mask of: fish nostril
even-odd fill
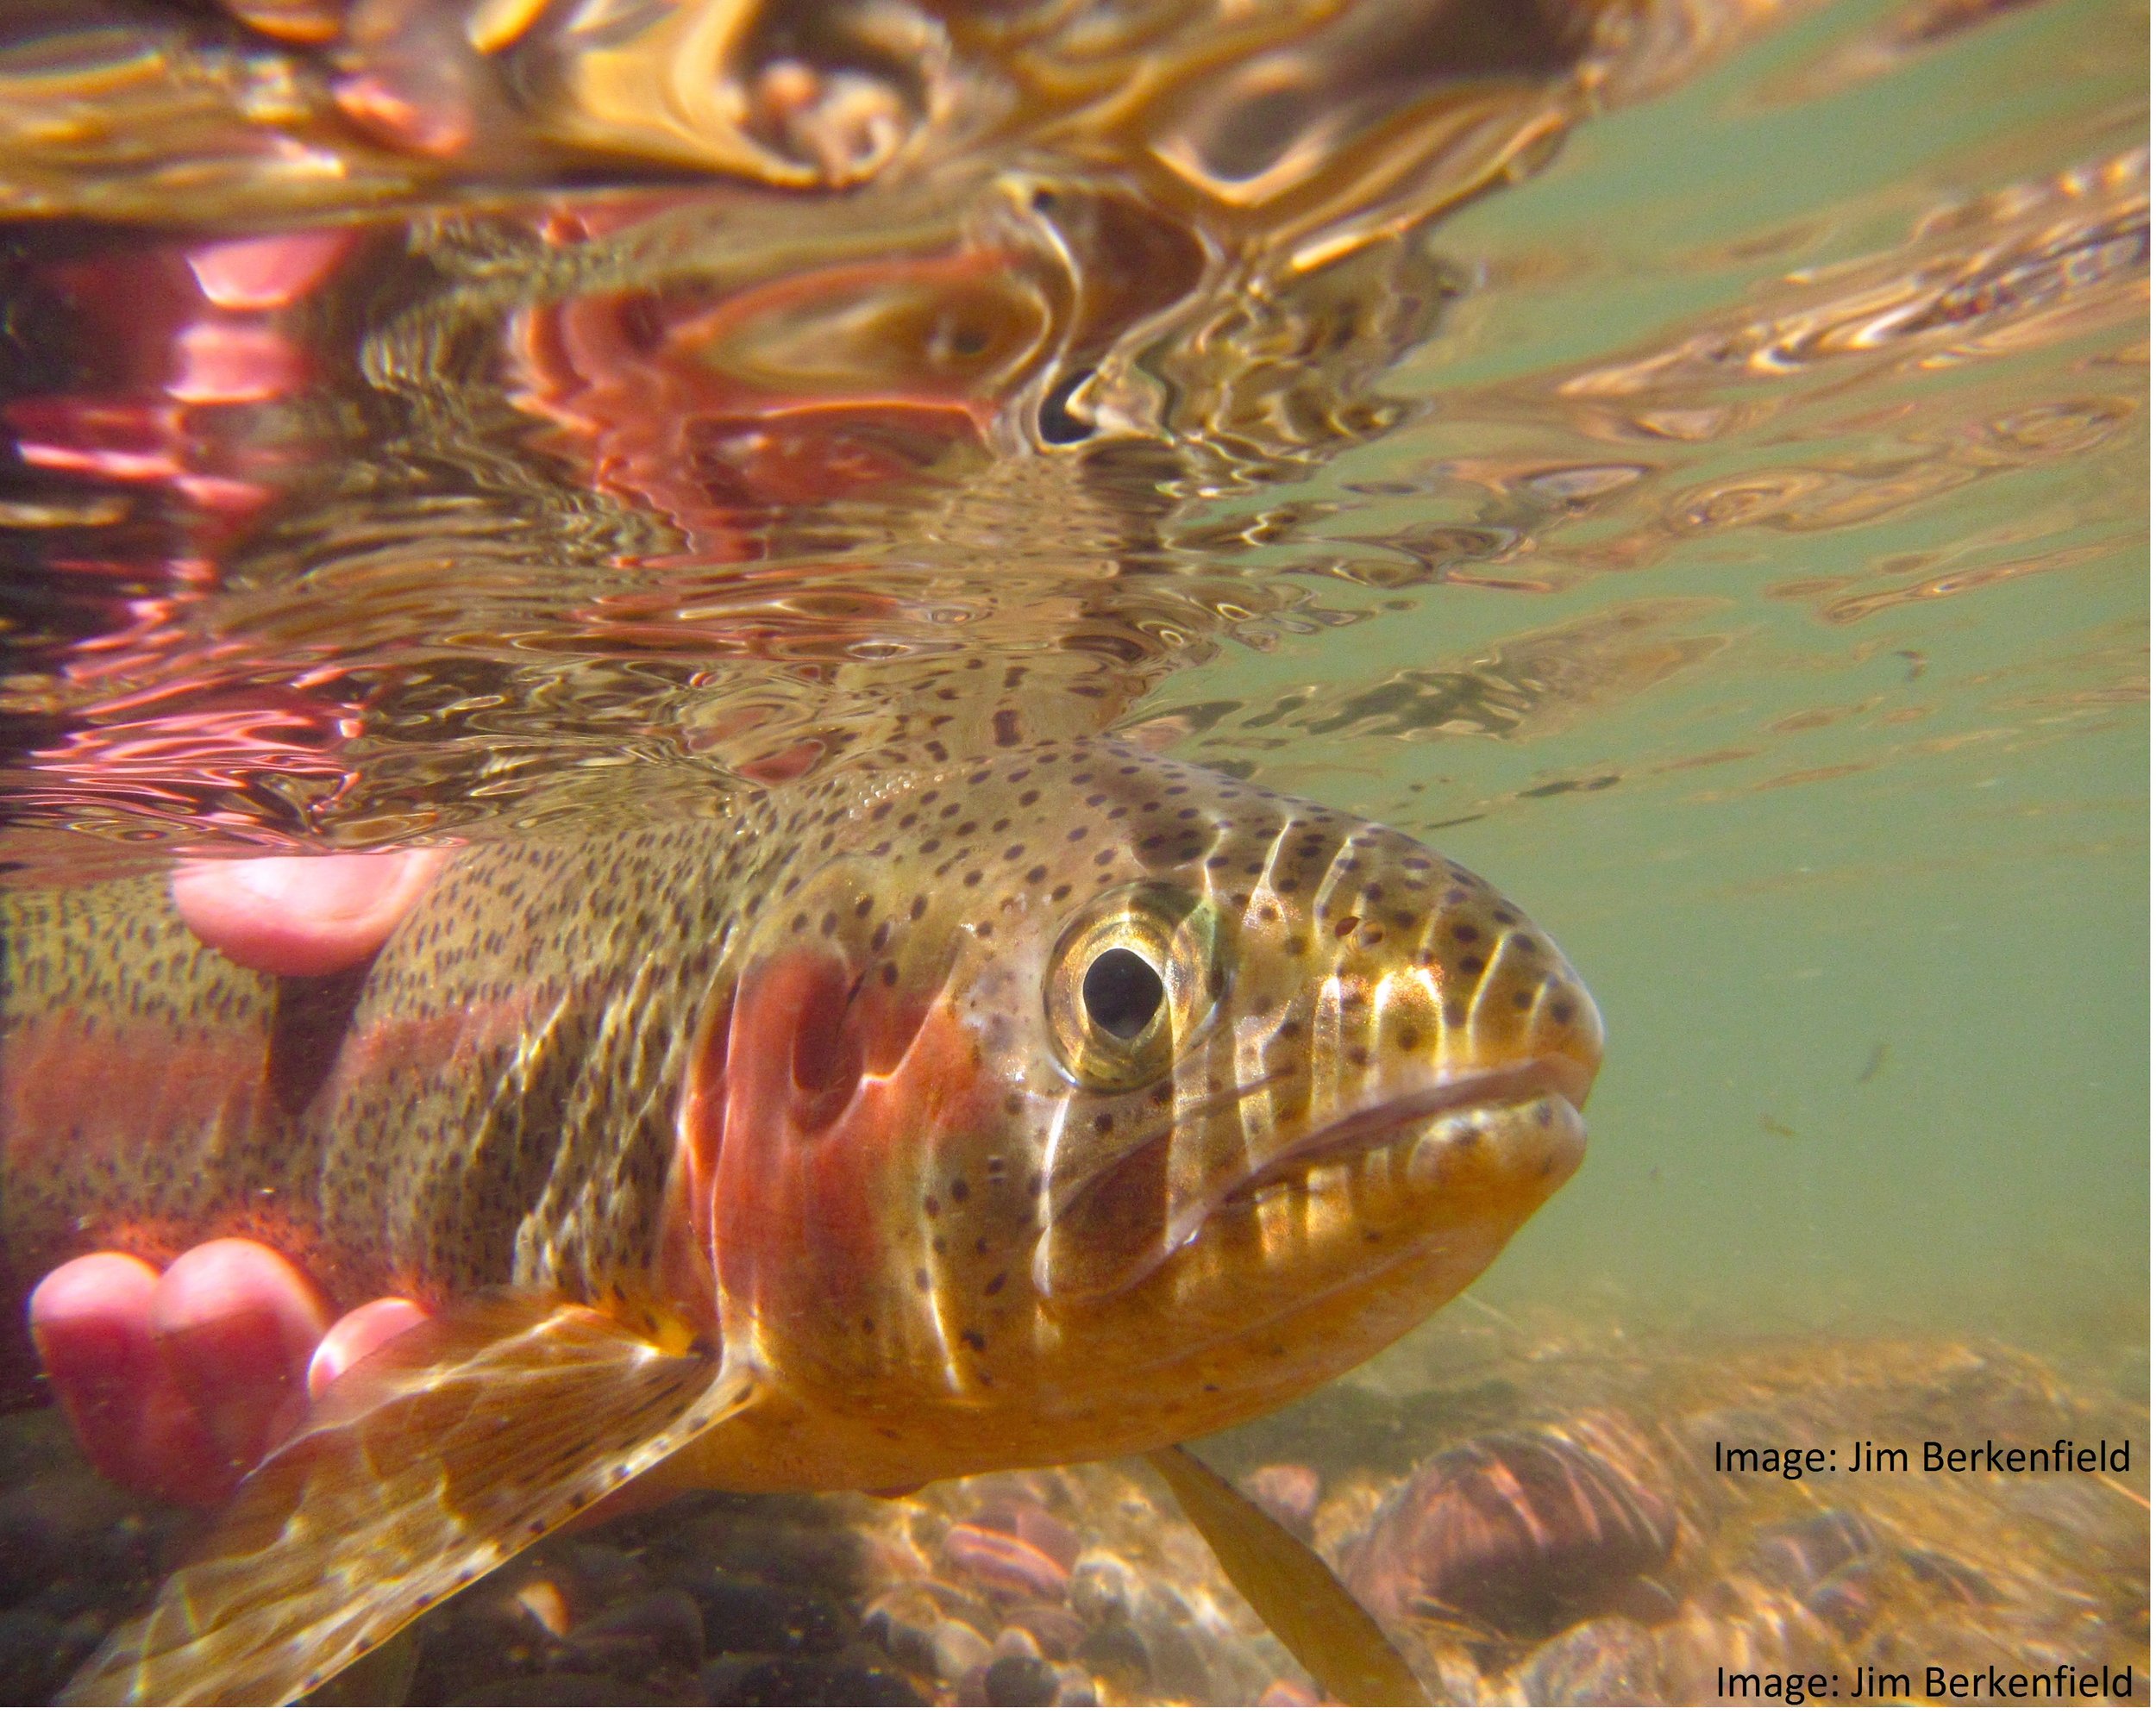
[[[1604,1046],[1602,1024],[1595,1004],[1576,981],[1558,978],[1549,979],[1545,1002],[1538,1010],[1536,1045],[1543,1054],[1564,1059],[1578,1067],[1583,1073],[1582,1098],[1601,1067]]]

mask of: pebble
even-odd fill
[[[1112,1617],[1088,1634],[1081,1643],[1079,1658],[1089,1673],[1109,1686],[1120,1700],[1139,1699],[1151,1680],[1152,1658],[1143,1636],[1125,1620]]]
[[[1846,1565],[1870,1553],[1879,1542],[1879,1532],[1869,1520],[1848,1510],[1839,1508],[1819,1512],[1762,1530],[1747,1558],[1748,1568],[1764,1580],[1802,1596]]]
[[[893,1589],[873,1599],[864,1609],[862,1634],[907,1669],[931,1678],[937,1673],[934,1631],[950,1616],[945,1604],[934,1589],[917,1585]]]
[[[1083,1549],[1085,1539],[1077,1529],[1047,1508],[1025,1486],[988,1479],[981,1483],[981,1503],[959,1520],[959,1526],[990,1531],[1022,1541],[1068,1572]]]
[[[1069,1587],[1070,1571],[1039,1547],[1016,1535],[974,1524],[954,1524],[944,1538],[943,1555],[956,1573],[992,1589],[1051,1601],[1062,1599]]]
[[[1062,1661],[1075,1658],[1086,1633],[1082,1623],[1067,1606],[1037,1603],[1018,1604],[1004,1610],[1006,1624],[1024,1630],[1032,1639],[1044,1656]]]
[[[992,1654],[992,1645],[976,1630],[959,1619],[947,1618],[939,1622],[929,1634],[931,1657],[934,1675],[947,1680],[958,1680],[973,1670],[985,1667]]]
[[[1869,1630],[1882,1611],[1882,1561],[1869,1557],[1847,1563],[1804,1595],[1805,1605],[1846,1642],[1853,1642]]]
[[[1083,1553],[1074,1565],[1069,1594],[1070,1607],[1077,1617],[1088,1627],[1097,1627],[1116,1619],[1127,1619],[1142,1602],[1144,1584],[1138,1573],[1116,1554],[1097,1548]]]
[[[1013,1655],[990,1662],[982,1675],[983,1706],[1044,1706],[1056,1705],[1062,1682],[1055,1669],[1037,1656]]]
[[[1567,1705],[1635,1705],[1660,1704],[1669,1699],[1661,1682],[1655,1636],[1643,1626],[1626,1618],[1601,1618],[1577,1624],[1542,1643],[1513,1673],[1512,1684],[1520,1700],[1530,1706]]]
[[[1251,1472],[1244,1483],[1252,1500],[1291,1531],[1307,1541],[1310,1534],[1321,1495],[1323,1482],[1318,1472],[1307,1465],[1280,1463],[1261,1467]]]
[[[1921,1582],[1953,1600],[1973,1605],[1996,1605],[2002,1598],[1998,1588],[1978,1570],[1950,1554],[1927,1549],[1904,1548],[1899,1557]]]

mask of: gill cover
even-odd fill
[[[962,1130],[981,1085],[971,1040],[956,1025],[949,999],[958,941],[953,934],[912,932],[930,913],[924,895],[894,885],[889,867],[848,858],[826,864],[760,923],[743,948],[736,981],[708,1017],[685,1104],[686,1144],[718,1285],[723,1334],[729,1351],[787,1352],[797,1368],[845,1362],[862,1318],[888,1319],[879,1300],[912,1241],[917,1200],[903,1190],[927,1168],[922,1154],[955,1128]]]

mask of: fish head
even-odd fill
[[[882,1436],[919,1435],[930,1461],[1056,1461],[1159,1444],[1270,1408],[1358,1362],[1417,1323],[1472,1279],[1582,1160],[1583,1103],[1602,1055],[1595,1003],[1551,941],[1488,885],[1398,831],[1138,751],[1099,742],[1056,745],[907,779],[802,825],[803,876],[744,950],[688,1108],[711,1187],[710,1250],[727,1345],[823,1408],[873,1412]]]

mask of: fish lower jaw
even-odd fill
[[[1405,1176],[1417,1186],[1444,1187],[1451,1181],[1463,1160],[1471,1161],[1493,1152],[1502,1158],[1496,1164],[1512,1168],[1547,1194],[1570,1178],[1585,1155],[1586,1128],[1578,1110],[1562,1096],[1551,1095],[1504,1106],[1472,1108],[1445,1115],[1414,1135],[1410,1148],[1406,1142],[1392,1146],[1395,1154],[1405,1150]]]
[[[1592,1073],[1568,1059],[1549,1057],[1446,1079],[1427,1089],[1370,1104],[1329,1123],[1257,1167],[1222,1198],[1223,1208],[1262,1201],[1291,1185],[1314,1192],[1372,1177],[1422,1189],[1451,1187],[1471,1162],[1476,1176],[1493,1179],[1516,1173],[1540,1188],[1538,1201],[1569,1178],[1584,1154],[1586,1135],[1579,1108]]]
[[[1586,1130],[1576,1107],[1562,1093],[1529,1092],[1523,1097],[1396,1117],[1382,1128],[1357,1127],[1352,1145],[1293,1151],[1212,1208],[1161,1283],[1175,1304],[1169,1320],[1185,1338],[1163,1343],[1153,1362],[1137,1357],[1133,1368],[1165,1372],[1195,1361],[1246,1371],[1246,1393],[1291,1398],[1373,1354],[1444,1305],[1492,1261],[1512,1235],[1575,1172],[1585,1154]],[[1199,1327],[1213,1330],[1202,1342],[1187,1336]]]

